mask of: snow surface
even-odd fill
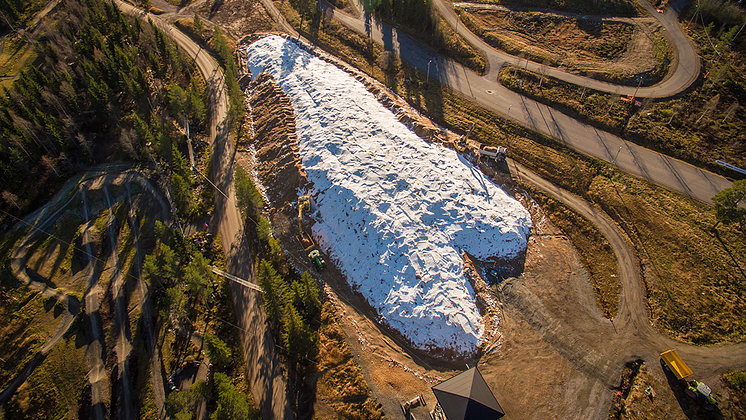
[[[425,142],[403,124],[352,76],[307,52],[292,41],[278,36],[268,36],[254,43],[246,50],[252,76],[264,71],[271,74],[290,99],[296,114],[296,124],[302,163],[315,188],[314,203],[318,210],[313,232],[320,245],[335,261],[350,282],[378,312],[381,320],[402,333],[421,349],[450,349],[463,354],[473,353],[480,342],[484,329],[471,285],[463,273],[462,249],[481,259],[492,257],[514,257],[526,249],[531,223],[530,215],[518,202],[483,176],[481,172],[453,150]]]

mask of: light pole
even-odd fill
[[[432,60],[429,60],[427,67],[427,74],[426,85],[430,86],[429,85],[429,79],[430,65],[432,62]]]
[[[510,111],[512,107],[512,103],[511,105],[509,105],[507,116],[508,119],[509,117]]]
[[[636,98],[637,93],[639,89],[644,78],[644,76],[640,76],[638,85],[633,96],[634,97]]]

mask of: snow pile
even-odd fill
[[[345,72],[313,56],[285,38],[270,36],[256,42],[247,49],[249,65],[254,77],[264,70],[272,75],[291,100],[296,114],[296,125],[303,165],[316,190],[314,200],[318,211],[314,234],[325,251],[333,257],[349,281],[379,313],[381,320],[402,333],[421,349],[451,349],[459,353],[472,353],[479,344],[484,330],[471,287],[463,272],[462,249],[481,259],[489,257],[513,257],[525,250],[531,226],[530,215],[520,204],[483,176],[481,172],[451,149],[428,143],[415,135],[356,80]]]

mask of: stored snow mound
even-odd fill
[[[511,258],[525,251],[531,226],[530,215],[520,204],[483,176],[481,172],[452,150],[428,143],[415,135],[356,80],[348,74],[299,48],[294,42],[273,35],[253,43],[247,50],[249,66],[254,77],[263,71],[272,74],[291,100],[296,113],[296,125],[302,162],[309,179],[316,187],[315,201],[318,211],[314,234],[324,248],[335,260],[353,287],[363,294],[380,315],[381,320],[408,337],[415,346],[427,350],[449,349],[462,354],[474,353],[484,331],[471,286],[463,273],[462,249],[481,259],[492,257]]]

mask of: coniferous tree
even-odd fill
[[[270,262],[266,260],[262,260],[259,265],[258,276],[259,283],[263,290],[262,294],[264,302],[265,313],[272,322],[277,322],[281,320],[285,306],[288,301],[288,291],[286,283],[274,268]]]
[[[317,350],[317,336],[305,322],[300,314],[292,304],[288,303],[284,308],[283,329],[283,343],[290,359],[295,362],[310,360],[315,357]]]

